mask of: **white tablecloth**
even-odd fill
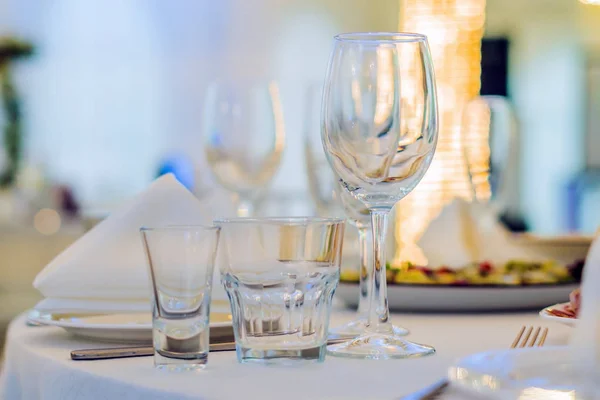
[[[328,357],[323,364],[313,364],[300,367],[276,367],[237,364],[234,352],[211,353],[207,369],[200,371],[176,373],[153,369],[152,357],[96,361],[70,361],[70,351],[74,349],[93,348],[109,346],[71,337],[59,327],[28,327],[23,316],[13,321],[8,332],[4,365],[0,382],[0,398],[5,400],[38,399],[50,400],[125,399],[153,400],[157,399],[230,399],[343,400],[397,399],[433,383],[445,375],[448,368],[456,359],[477,352],[508,347],[521,326],[525,324],[542,324],[550,328],[547,344],[565,344],[571,328],[540,320],[535,313],[520,314],[470,315],[393,315],[393,321],[412,330],[411,339],[437,347],[437,355],[421,359],[377,361],[343,359]],[[441,399],[469,399],[467,395],[452,387]],[[337,312],[333,317],[334,324],[349,320],[354,315],[349,312]]]

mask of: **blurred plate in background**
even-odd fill
[[[390,309],[396,311],[440,311],[451,312],[499,311],[540,309],[550,304],[567,301],[572,290],[576,289],[580,285],[573,283],[566,284],[525,286],[471,286],[413,285],[405,284],[388,285],[387,290]],[[348,306],[353,307],[357,306],[359,296],[357,283],[350,283],[340,282],[336,291],[336,297],[341,300]]]

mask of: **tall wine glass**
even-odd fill
[[[331,355],[350,357],[379,359],[416,357],[434,353],[433,347],[409,342],[394,334],[389,318],[386,283],[385,239],[390,211],[395,204],[413,190],[422,178],[431,163],[437,142],[438,127],[434,72],[426,36],[408,33],[350,33],[336,36],[334,49],[329,64],[322,104],[322,141],[329,163],[340,179],[345,191],[364,204],[370,210],[374,241],[372,297],[367,332],[352,341],[329,347]]]
[[[212,173],[218,182],[233,193],[238,216],[243,217],[252,215],[255,201],[260,193],[271,181],[280,164],[284,147],[285,139],[283,116],[278,87],[273,81],[264,85],[235,82],[229,83],[214,83],[207,89],[204,117],[205,154]]]

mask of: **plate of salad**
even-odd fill
[[[388,265],[386,271],[388,298],[390,309],[398,311],[491,311],[540,309],[550,304],[566,302],[571,292],[579,287],[584,261],[578,261],[568,265],[551,260],[537,262],[514,260],[501,264],[496,264],[486,261],[470,264],[463,267],[453,269],[443,266],[433,268],[406,263],[396,266]],[[335,295],[349,306],[357,306],[359,273],[352,271],[343,271],[340,278],[340,283]]]

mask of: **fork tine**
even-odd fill
[[[539,347],[542,347],[545,343],[548,332],[548,328],[547,327],[543,329],[542,335],[538,344]]]
[[[534,327],[530,326],[525,335],[519,346],[520,348],[524,348],[527,344],[533,330],[533,328]]]
[[[534,347],[534,346],[536,343],[538,337],[540,333],[541,327],[538,326],[535,331],[532,338],[529,343],[529,346],[527,347]]]
[[[511,345],[511,348],[515,348],[517,347],[519,342],[525,331],[526,327],[524,326],[522,326],[521,330],[520,330],[515,339]]]

